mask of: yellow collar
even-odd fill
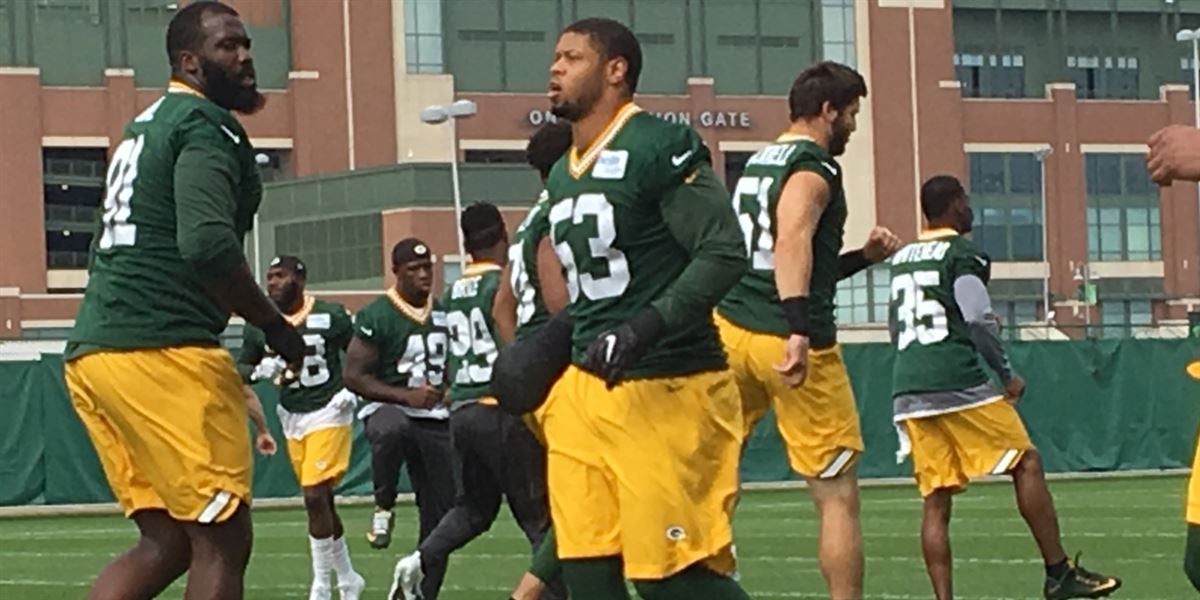
[[[420,324],[424,324],[428,319],[432,311],[432,299],[427,300],[425,306],[418,308],[410,304],[398,293],[394,287],[387,290],[386,295],[395,309],[411,320]]]
[[[173,79],[169,82],[167,92],[170,93],[179,93],[191,95],[202,98],[206,98],[206,96],[200,91],[186,83],[178,80]]]
[[[573,178],[578,179],[588,172],[600,154],[633,116],[643,110],[631,101],[620,108],[602,132],[592,143],[583,154],[579,155],[576,146],[572,146],[568,154],[568,160],[569,172]]]
[[[777,143],[786,143],[800,141],[808,141],[815,144],[816,142],[812,137],[805,135],[792,133],[784,131],[776,140]]]
[[[936,228],[934,229],[926,229],[921,232],[919,236],[919,240],[923,241],[947,237],[954,237],[960,235],[957,231],[951,228]]]
[[[294,327],[300,327],[306,322],[307,318],[314,308],[316,299],[312,296],[306,295],[299,309],[294,313],[290,315],[285,315],[285,319]]]
[[[501,266],[490,261],[479,261],[471,263],[467,266],[462,275],[463,277],[476,276],[492,271],[502,270]]]

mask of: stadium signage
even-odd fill
[[[702,128],[727,128],[748,129],[752,127],[750,113],[743,111],[705,111],[697,113],[692,113],[684,111],[671,111],[663,112],[651,111],[651,113],[669,122],[698,126]],[[527,113],[527,124],[534,126],[540,126],[546,123],[556,122],[557,118],[547,110],[532,109]]]

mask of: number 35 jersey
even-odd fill
[[[963,390],[987,383],[988,379],[970,337],[970,333],[955,298],[954,283],[960,277],[973,274],[987,284],[990,277],[990,260],[969,241],[952,230],[943,229],[925,232],[918,241],[908,244],[890,259],[891,273],[890,312],[896,328],[895,345],[897,352],[893,373],[893,396],[912,393]]]
[[[322,408],[343,388],[342,371],[342,356],[352,336],[352,320],[344,305],[320,300],[308,295],[297,314],[284,316],[303,337],[307,347],[301,370],[296,381],[280,390],[279,403],[288,411],[294,413],[310,412]],[[238,361],[240,370],[246,375],[268,354],[264,332],[247,324],[243,334],[243,346]]]
[[[720,303],[718,312],[724,318],[744,329],[786,337],[790,333],[775,282],[775,242],[777,234],[777,206],[785,183],[792,174],[799,171],[811,171],[821,176],[829,186],[829,201],[818,222],[812,241],[812,271],[810,281],[810,341],[813,348],[828,348],[836,343],[835,297],[838,277],[837,263],[843,244],[844,227],[848,212],[842,184],[841,168],[827,151],[808,138],[783,135],[776,143],[761,150],[751,157],[736,187],[732,202],[742,228],[750,261],[750,269]]]
[[[573,346],[575,364],[581,364],[585,348],[604,332],[627,321],[665,292],[677,279],[691,260],[685,248],[674,238],[662,216],[661,203],[666,194],[689,179],[710,156],[706,147],[691,127],[668,123],[629,103],[619,111],[607,128],[582,155],[573,147],[555,166],[547,182],[551,242],[565,270],[570,301],[569,310],[574,323]],[[666,332],[625,375],[628,379],[668,377],[726,368],[725,358],[712,320],[707,318]]]
[[[358,312],[355,319],[354,336],[376,347],[378,354],[374,375],[386,385],[403,388],[418,388],[426,385],[439,389],[444,386],[447,351],[447,334],[439,313],[433,306],[432,298],[423,308],[412,307],[393,288]],[[398,405],[401,410],[412,417],[446,419],[449,413],[444,408],[424,409]],[[360,413],[360,417],[367,417],[379,407],[378,403],[369,403]]]

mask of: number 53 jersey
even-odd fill
[[[990,277],[990,260],[969,241],[952,230],[942,229],[924,232],[918,241],[908,244],[890,259],[891,269],[890,311],[895,323],[895,344],[897,351],[893,373],[893,396],[912,393],[964,390],[987,383],[988,379],[970,337],[969,329],[958,307],[954,292],[955,281],[960,277],[970,275],[978,277],[986,284]]]
[[[633,317],[670,287],[692,259],[676,240],[662,216],[661,203],[666,194],[686,182],[710,156],[699,136],[690,127],[668,123],[629,103],[622,108],[601,135],[582,154],[574,148],[554,166],[547,183],[550,237],[565,271],[570,301],[569,310],[574,323],[573,346],[575,364],[581,364],[586,346],[604,332]],[[677,376],[726,368],[725,358],[712,319],[703,319],[665,333],[625,375],[629,379]]]

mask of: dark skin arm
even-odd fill
[[[351,341],[345,356],[345,365],[343,369],[343,377],[346,387],[355,393],[371,401],[428,409],[436,406],[442,402],[443,394],[441,390],[428,386],[417,388],[402,388],[386,384],[374,375],[379,358],[378,347],[355,336]]]

